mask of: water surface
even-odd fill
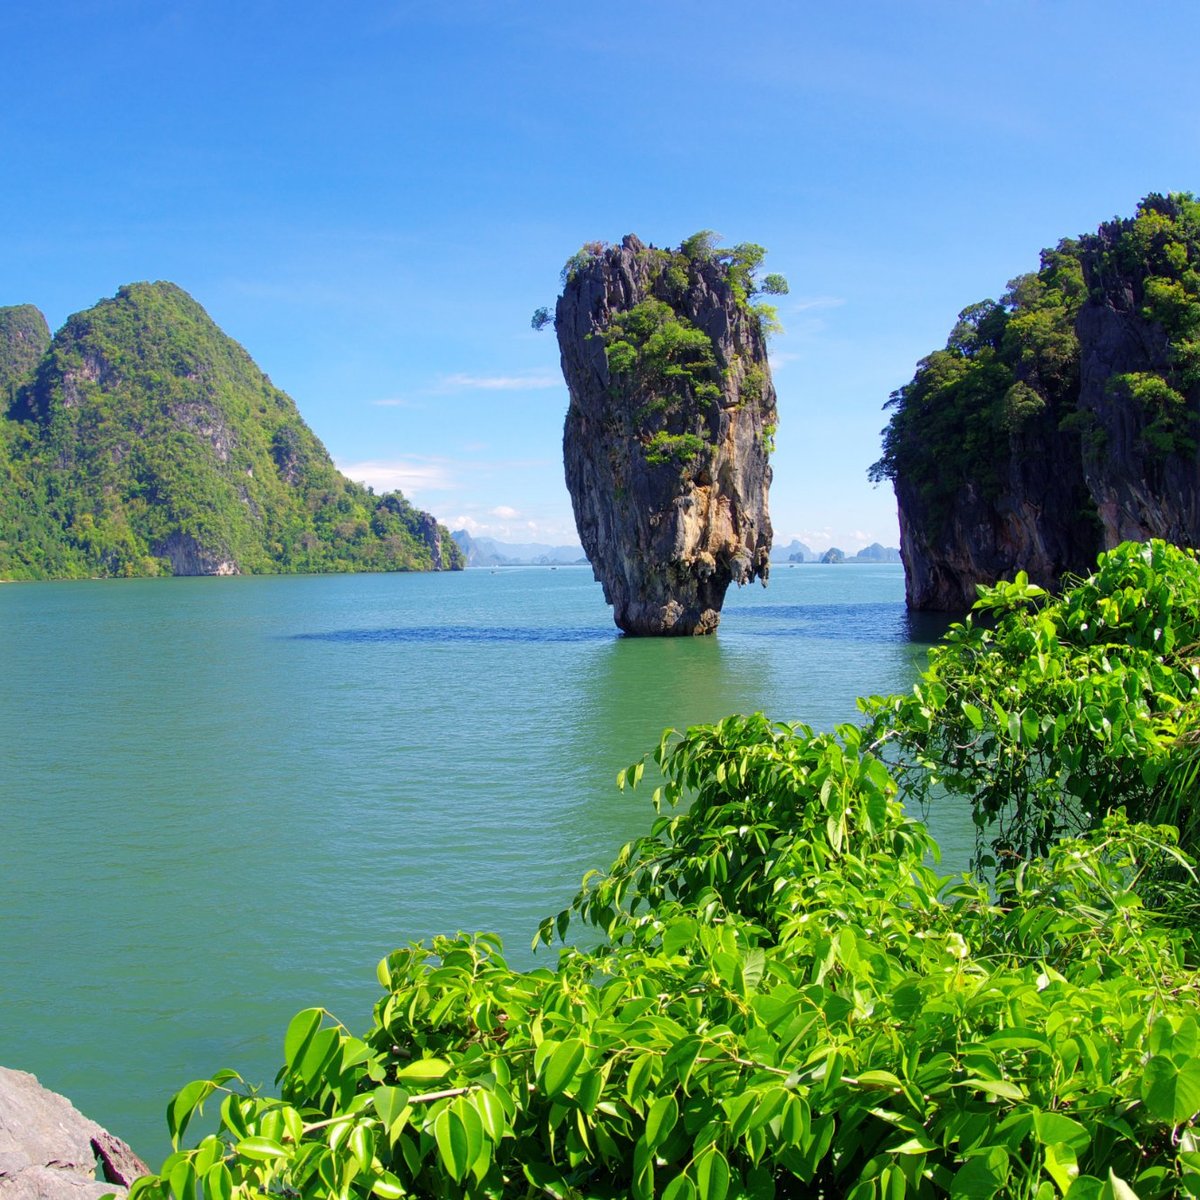
[[[366,1029],[376,990],[374,963],[395,946],[440,932],[498,930],[517,965],[530,964],[529,941],[539,919],[565,905],[586,869],[602,866],[649,822],[648,795],[617,793],[614,775],[657,743],[661,730],[756,710],[823,728],[854,718],[856,695],[908,688],[924,656],[926,633],[909,624],[898,566],[777,567],[769,587],[732,590],[715,639],[623,639],[587,568],[475,570],[459,574],[148,580],[0,586],[0,861],[5,897],[0,913],[0,1063],[32,1071],[153,1159],[165,1153],[165,1100],[185,1081],[230,1065],[269,1085],[288,1017],[303,1006],[326,1005],[353,1029]],[[966,861],[968,830],[938,829],[953,865]]]

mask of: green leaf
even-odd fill
[[[384,1172],[371,1182],[371,1191],[385,1200],[400,1200],[408,1193],[398,1178],[390,1172]]]
[[[654,1155],[643,1139],[639,1139],[634,1145],[631,1194],[635,1200],[654,1200]]]
[[[1107,1183],[1102,1194],[1102,1200],[1139,1200],[1138,1195],[1128,1183],[1115,1174],[1110,1166]]]
[[[963,1087],[968,1087],[997,1097],[1019,1101],[1025,1099],[1025,1092],[1017,1085],[1005,1080],[984,1079],[979,1077],[971,1077],[957,1082],[952,1086]]]
[[[459,1114],[450,1108],[445,1108],[435,1117],[433,1129],[435,1140],[442,1161],[447,1171],[456,1183],[464,1179],[471,1165],[470,1149],[467,1131]]]
[[[640,1110],[641,1102],[652,1077],[652,1071],[657,1057],[647,1052],[635,1060],[631,1068],[626,1082],[625,1097],[630,1107]]]
[[[422,1058],[409,1063],[395,1072],[397,1079],[415,1083],[429,1083],[443,1079],[452,1071],[453,1065],[445,1060],[434,1058]]]
[[[214,1086],[211,1080],[197,1080],[188,1084],[176,1094],[168,1108],[167,1115],[168,1127],[173,1147],[178,1148],[179,1142],[196,1112],[202,1111],[204,1101],[213,1093]]]
[[[663,1191],[661,1200],[697,1200],[697,1190],[691,1179],[685,1174],[680,1174],[675,1177],[666,1187]]]
[[[953,1200],[990,1200],[1004,1187],[1008,1174],[1008,1156],[1002,1148],[996,1147],[967,1159],[954,1175],[950,1191]]]
[[[309,1039],[293,1068],[306,1083],[312,1083],[317,1079],[332,1060],[337,1051],[339,1042],[338,1029],[330,1027],[316,1031]]]
[[[913,1136],[893,1147],[889,1147],[887,1153],[895,1155],[918,1155],[937,1151],[939,1147],[926,1135],[922,1132],[918,1132]]]
[[[278,1141],[262,1136],[254,1136],[240,1140],[236,1145],[235,1150],[238,1155],[258,1161],[262,1161],[287,1156],[287,1151]]]
[[[367,1125],[360,1123],[355,1125],[351,1131],[348,1141],[348,1145],[352,1155],[365,1168],[369,1168],[372,1162],[374,1154],[374,1136],[372,1131]]]
[[[1044,1145],[1049,1145],[1061,1143],[1067,1145],[1077,1154],[1090,1144],[1091,1136],[1085,1127],[1078,1122],[1060,1113],[1039,1111],[1033,1115],[1033,1127],[1039,1142]]]
[[[765,952],[760,948],[747,950],[743,957],[742,968],[742,976],[744,987],[747,992],[752,992],[757,989],[764,973],[766,960]]]
[[[1072,1186],[1079,1174],[1076,1152],[1066,1142],[1055,1142],[1044,1145],[1043,1161],[1044,1168],[1064,1195]]]
[[[730,1170],[724,1155],[715,1147],[711,1147],[697,1159],[695,1165],[697,1189],[701,1200],[726,1200],[730,1184]]]
[[[551,1164],[541,1161],[523,1164],[522,1168],[524,1175],[533,1186],[556,1200],[567,1200],[567,1196],[578,1195],[560,1171]]]
[[[1162,1054],[1151,1057],[1144,1067],[1141,1084],[1141,1095],[1147,1109],[1156,1119],[1174,1125],[1187,1121],[1200,1111],[1200,1060],[1191,1059],[1179,1066],[1171,1059]]]
[[[389,1086],[382,1086],[375,1089],[373,1094],[375,1111],[388,1135],[390,1140],[394,1141],[402,1126],[398,1127],[398,1123],[408,1107],[409,1093],[403,1089]]]
[[[972,726],[978,730],[983,728],[983,718],[981,710],[975,705],[965,700],[961,701],[961,708],[964,714]]]
[[[859,1085],[868,1088],[881,1088],[898,1091],[903,1089],[903,1083],[894,1073],[883,1070],[867,1070],[859,1073],[857,1077]]]
[[[499,1142],[510,1126],[504,1104],[498,1095],[491,1091],[481,1089],[471,1093],[468,1098],[469,1102],[479,1114],[485,1134],[494,1143]]]
[[[323,1010],[318,1008],[310,1008],[297,1013],[290,1022],[284,1040],[284,1055],[287,1066],[290,1070],[295,1070],[301,1057],[307,1049],[314,1035],[320,1027],[323,1016]]]
[[[454,1103],[454,1110],[459,1117],[466,1135],[468,1170],[476,1170],[482,1173],[481,1168],[485,1169],[491,1155],[491,1147],[486,1137],[482,1117],[476,1108],[465,1097],[457,1099]]]
[[[663,1079],[676,1078],[680,1088],[686,1090],[697,1059],[703,1047],[703,1039],[695,1034],[682,1038],[668,1051],[663,1062]]]
[[[168,1176],[170,1191],[177,1200],[196,1200],[196,1176],[194,1168],[190,1160],[186,1157],[180,1157],[178,1161],[172,1166]]]
[[[205,1173],[205,1191],[210,1200],[231,1200],[233,1186],[231,1173],[224,1162],[217,1162]]]
[[[561,1043],[546,1062],[542,1078],[542,1086],[547,1096],[552,1099],[561,1095],[574,1080],[577,1071],[584,1059],[586,1051],[584,1044],[577,1039],[568,1039]]]
[[[664,953],[668,955],[674,955],[694,942],[699,928],[697,922],[689,918],[679,918],[670,923],[663,934],[662,943]]]
[[[673,1094],[668,1094],[655,1101],[651,1106],[647,1115],[644,1136],[647,1144],[651,1150],[656,1150],[671,1133],[679,1117],[678,1105]]]

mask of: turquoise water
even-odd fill
[[[0,587],[0,721],[0,855],[4,900],[0,913],[0,1063],[31,1071],[154,1160],[167,1150],[163,1111],[169,1095],[186,1081],[228,1065],[269,1086],[287,1019],[302,1006],[325,1005],[354,1030],[368,1026],[376,962],[397,944],[463,928],[500,931],[517,965],[534,961],[527,947],[538,920],[566,903],[586,869],[605,866],[619,845],[649,824],[648,795],[617,793],[615,774],[656,744],[661,731],[748,710],[825,727],[854,718],[856,695],[909,688],[931,635],[906,616],[899,566],[777,567],[769,588],[731,590],[717,638],[642,641],[620,637],[587,568],[535,568],[436,574],[19,584]],[[965,862],[971,835],[965,824],[937,830],[953,867]]]

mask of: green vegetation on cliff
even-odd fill
[[[462,566],[460,553],[447,532],[396,493],[378,496],[342,476],[289,397],[272,385],[241,347],[221,332],[196,302],[172,283],[139,283],[71,318],[31,364],[27,356],[10,392],[7,417],[0,426],[0,577],[33,578],[241,571],[245,573],[423,569]],[[16,343],[0,323],[0,370]]]
[[[49,345],[50,333],[43,314],[33,305],[0,307],[0,404],[10,404],[18,387],[29,379],[38,361]]]
[[[543,923],[537,938],[548,945],[582,924],[591,948],[564,945],[554,968],[514,971],[493,934],[439,938],[392,952],[377,968],[383,993],[361,1038],[320,1007],[299,1012],[285,1032],[277,1098],[250,1088],[231,1070],[186,1086],[167,1108],[175,1152],[157,1174],[134,1184],[131,1200],[283,1196],[716,1200],[822,1197],[855,1200],[1163,1200],[1200,1195],[1200,943],[1195,866],[1170,827],[1132,822],[1118,808],[1122,774],[1176,786],[1193,778],[1195,720],[1172,723],[1184,700],[1195,710],[1200,567],[1193,556],[1158,544],[1120,546],[1058,611],[1037,615],[1041,596],[1019,581],[983,596],[998,628],[995,647],[961,630],[947,642],[913,698],[866,703],[876,721],[827,733],[740,716],[663,738],[653,761],[662,774],[650,833],[623,847],[607,871],[590,873],[568,909]],[[929,834],[900,803],[918,770],[939,776],[945,752],[974,737],[977,774],[994,771],[1011,804],[1042,803],[1041,766],[1100,772],[1074,835],[1002,861],[991,878],[938,878]],[[1135,668],[1115,685],[1072,679],[1081,644]],[[1162,679],[1144,653],[1156,624],[1178,657]],[[206,1102],[219,1111],[216,1130],[183,1149],[192,1120]],[[1007,649],[1042,634],[1026,665],[1016,674]],[[1007,770],[1021,739],[1040,739],[1038,754]],[[893,742],[930,753],[898,764],[889,758]],[[1125,761],[1114,775],[1098,762],[1116,742]],[[998,817],[986,799],[975,808],[983,827]],[[639,784],[639,762],[619,782]]]
[[[1078,382],[1078,343],[1073,324],[1086,293],[1075,242],[1063,242],[1053,251],[1043,251],[1040,271],[1014,279],[1000,301],[984,300],[962,311],[945,347],[922,359],[912,381],[892,394],[887,406],[895,411],[884,433],[884,456],[870,468],[872,480],[902,477],[914,486],[933,510],[945,515],[966,479],[988,497],[994,496],[1003,480],[1011,438],[1045,410],[1058,422],[1073,414]]]
[[[1189,194],[1148,195],[1133,219],[1109,222],[1095,233],[1042,252],[1040,271],[1013,279],[999,302],[987,299],[962,311],[945,347],[920,360],[913,380],[892,394],[882,456],[869,472],[875,481],[890,477],[912,488],[934,521],[946,521],[965,486],[992,500],[1008,478],[1024,432],[1046,439],[1073,439],[1075,461],[1102,458],[1111,448],[1099,408],[1123,403],[1135,435],[1129,451],[1137,473],[1153,486],[1168,460],[1195,457],[1200,406],[1200,205]],[[1084,307],[1107,307],[1146,328],[1141,363],[1123,363],[1129,352],[1118,350],[1102,384],[1105,395],[1081,404],[1081,346],[1077,326]]]
[[[751,299],[761,293],[784,294],[789,288],[782,275],[772,274],[759,281],[758,272],[766,253],[763,247],[745,242],[725,251],[717,248],[718,235],[706,230],[685,239],[677,251],[645,248],[639,251],[650,267],[650,297],[624,311],[614,313],[602,334],[614,395],[629,391],[639,402],[636,417],[646,462],[652,466],[672,463],[681,468],[705,460],[705,450],[712,446],[720,421],[714,410],[719,406],[732,365],[720,365],[711,335],[695,325],[686,313],[688,293],[723,284],[761,336],[778,328],[774,307]],[[765,378],[759,367],[739,364],[739,399],[760,400]],[[582,248],[563,268],[564,284],[606,250],[605,243],[592,243]],[[547,323],[535,313],[534,328]]]

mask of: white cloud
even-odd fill
[[[786,306],[787,311],[794,312],[800,312],[841,307],[847,302],[844,298],[829,296],[815,296],[813,297],[798,297],[788,302]]]
[[[500,505],[488,511],[490,515],[506,520],[513,520],[521,516],[520,512],[516,509],[505,505]]]
[[[483,520],[468,511],[463,511],[444,523],[454,530],[464,529],[473,537],[493,538],[499,541],[521,543],[537,542],[552,545],[577,545],[579,541],[575,528],[561,521],[513,520],[501,517],[491,521],[485,517],[496,515],[490,509]]]
[[[371,401],[372,406],[385,407],[412,407],[412,402],[406,398],[396,397],[390,397]]]
[[[350,463],[338,462],[338,469],[349,478],[373,488],[379,492],[401,490],[409,497],[426,492],[455,490],[459,486],[445,462],[431,460],[401,459],[397,460],[369,460]]]
[[[561,377],[549,372],[537,372],[518,375],[504,375],[482,376],[460,373],[444,377],[434,389],[439,392],[452,392],[468,390],[537,390],[564,386]]]

